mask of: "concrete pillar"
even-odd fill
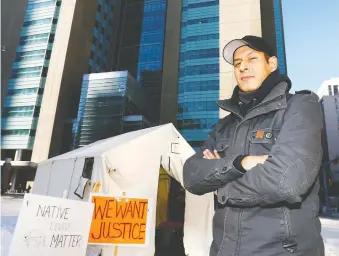
[[[16,149],[15,158],[14,156],[14,161],[21,161],[22,157],[22,149],[18,149],[17,151]]]
[[[223,50],[227,42],[233,39],[240,38],[249,34],[258,36],[262,36],[261,27],[261,17],[260,0],[223,0],[219,2],[220,6],[219,16],[220,24],[219,29],[220,37],[219,41],[220,57],[220,99],[231,98],[233,90],[236,83],[235,77],[233,71],[233,67],[223,59]],[[220,118],[222,118],[229,113],[224,111],[220,111]]]
[[[32,155],[32,162],[40,162],[57,155],[61,152],[61,145],[64,129],[64,120],[70,119],[76,116],[80,97],[82,77],[88,70],[88,63],[90,56],[93,36],[93,32],[98,4],[97,0],[86,1],[82,0],[68,0],[62,2],[49,66],[40,113]]]
[[[17,170],[14,168],[13,167],[11,172],[12,174],[10,179],[10,183],[11,185],[9,189],[10,192],[15,192],[15,188],[17,175]]]
[[[161,102],[160,119],[160,124],[173,123],[176,127],[177,101],[178,87],[179,69],[180,49],[181,18],[181,14],[182,0],[167,0],[167,8],[166,27],[164,47],[163,67],[162,88]]]

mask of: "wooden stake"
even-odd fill
[[[114,256],[118,256],[118,246],[115,246],[114,251]],[[126,192],[122,192],[123,197],[127,196],[126,195]]]
[[[67,199],[67,190],[64,190],[62,196],[63,199]]]
[[[114,256],[118,256],[118,246],[115,246],[114,251]]]

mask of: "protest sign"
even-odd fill
[[[14,256],[23,255],[28,256],[45,255],[52,256],[61,255],[66,256],[70,255],[75,256],[84,256],[86,252],[88,237],[94,206],[92,203],[30,194],[26,194],[24,198],[13,237],[9,253],[9,256]]]
[[[103,196],[93,195],[91,200],[94,204],[94,209],[89,237],[89,244],[100,244],[126,246],[146,246],[148,241],[149,227],[147,223],[149,221],[150,209],[149,199]]]

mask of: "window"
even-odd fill
[[[91,180],[92,176],[93,167],[94,163],[94,159],[93,157],[91,158],[86,158],[85,161],[83,170],[82,175],[81,177],[86,179]],[[73,193],[81,198],[85,197],[84,196],[85,191],[84,186],[81,186],[79,181],[79,184],[77,188]]]
[[[206,49],[187,51],[185,52],[180,54],[180,60],[200,59],[205,58],[212,58],[219,57],[219,48],[213,48],[211,49]]]
[[[1,135],[27,135],[29,134],[29,130],[27,129],[18,129],[16,130],[1,130]]]
[[[50,34],[49,41],[49,43],[53,43],[55,38],[55,34]]]
[[[47,50],[46,52],[45,59],[48,59],[49,60],[51,56],[51,50]]]
[[[339,85],[334,85],[333,88],[333,94],[335,95],[339,95],[338,86]]]
[[[41,76],[43,77],[47,77],[48,67],[43,67],[43,68]]]
[[[216,6],[220,3],[219,2],[218,0],[216,1],[203,2],[199,3],[189,4],[188,5],[183,7],[183,11],[185,11],[189,9],[198,8],[212,6]]]
[[[188,25],[200,24],[204,24],[209,23],[217,22],[219,21],[219,17],[210,17],[208,18],[203,18],[191,20],[187,20],[186,22],[182,22],[182,27],[184,27]]]
[[[51,18],[47,18],[45,19],[41,19],[37,20],[29,21],[24,22],[23,27],[26,27],[32,25],[46,24],[51,22]]]

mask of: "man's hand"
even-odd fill
[[[254,167],[259,164],[263,164],[266,160],[268,157],[268,155],[264,155],[260,156],[246,156],[241,162],[241,164],[246,171],[248,171]]]
[[[214,152],[209,151],[211,150],[206,149],[203,153],[204,157],[203,158],[211,160],[215,159],[219,159],[221,158],[217,152],[217,150],[214,150]]]

